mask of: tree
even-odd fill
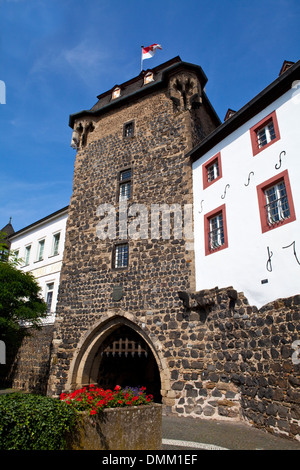
[[[41,325],[41,319],[46,317],[47,313],[47,305],[40,296],[40,288],[36,280],[32,274],[28,272],[24,272],[20,270],[12,263],[8,261],[0,261],[0,336],[4,338],[10,338],[14,333],[18,333],[22,326],[26,323],[32,328],[39,328]]]

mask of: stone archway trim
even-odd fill
[[[131,328],[142,337],[152,351],[158,367],[161,381],[161,394],[164,402],[169,405],[173,404],[175,397],[174,393],[171,389],[168,365],[166,360],[162,354],[163,347],[158,339],[152,335],[150,340],[150,332],[142,321],[137,321],[136,317],[127,312],[122,312],[108,311],[101,319],[94,323],[90,329],[83,335],[79,342],[71,364],[67,383],[66,384],[66,391],[71,391],[89,383],[90,379],[90,375],[92,368],[95,355],[101,343],[111,332],[114,328],[120,325],[126,325]]]

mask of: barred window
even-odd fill
[[[289,178],[288,171],[286,170],[257,186],[257,191],[260,216],[262,232],[265,232],[277,227],[294,221],[296,218],[291,188]]]
[[[132,121],[125,124],[123,130],[123,136],[126,137],[130,137],[134,136],[134,122]]]
[[[226,222],[226,209],[225,204],[224,204],[204,216],[205,245],[205,255],[208,255],[226,248],[228,247],[227,223]]]
[[[213,250],[223,245],[225,241],[224,235],[223,216],[222,212],[216,215],[216,216],[209,219],[209,226],[210,230],[208,235],[209,239],[208,241],[210,250]]]
[[[284,179],[273,186],[269,188],[264,191],[267,205],[265,207],[267,220],[269,225],[275,224],[286,219],[290,217],[290,212],[287,194]]]
[[[128,266],[129,247],[127,243],[123,244],[115,245],[114,249],[113,258],[113,267],[116,268],[124,268]]]
[[[132,172],[131,174],[131,169],[126,169],[128,170],[121,171],[119,177],[119,201],[123,201],[131,198],[131,188],[132,190],[131,183],[131,178]]]

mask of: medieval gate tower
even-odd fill
[[[173,407],[175,400],[174,381],[178,380],[182,366],[181,361],[194,351],[189,346],[195,339],[195,328],[190,313],[188,319],[185,303],[185,293],[194,290],[194,263],[192,231],[190,226],[193,200],[191,163],[186,154],[221,123],[206,96],[204,89],[207,79],[201,67],[186,63],[177,57],[153,69],[143,71],[136,77],[98,96],[98,101],[92,109],[71,115],[69,124],[73,129],[73,144],[77,151],[74,174],[73,193],[71,197],[54,337],[48,393],[57,396],[63,391],[75,389],[85,384],[96,383],[108,387],[119,385],[145,385],[150,393],[167,407]]]

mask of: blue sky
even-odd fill
[[[141,45],[162,44],[163,50],[144,63],[144,68],[151,68],[178,55],[185,61],[201,65],[208,78],[206,93],[222,121],[228,108],[238,110],[277,77],[284,60],[296,61],[300,59],[300,0],[183,0],[125,0],[0,0],[0,79],[6,84],[6,104],[0,104],[0,228],[7,224],[11,216],[14,229],[18,230],[51,213],[68,205],[71,197],[75,152],[70,146],[72,130],[68,126],[69,114],[93,107],[97,95],[139,74],[140,68]]]

